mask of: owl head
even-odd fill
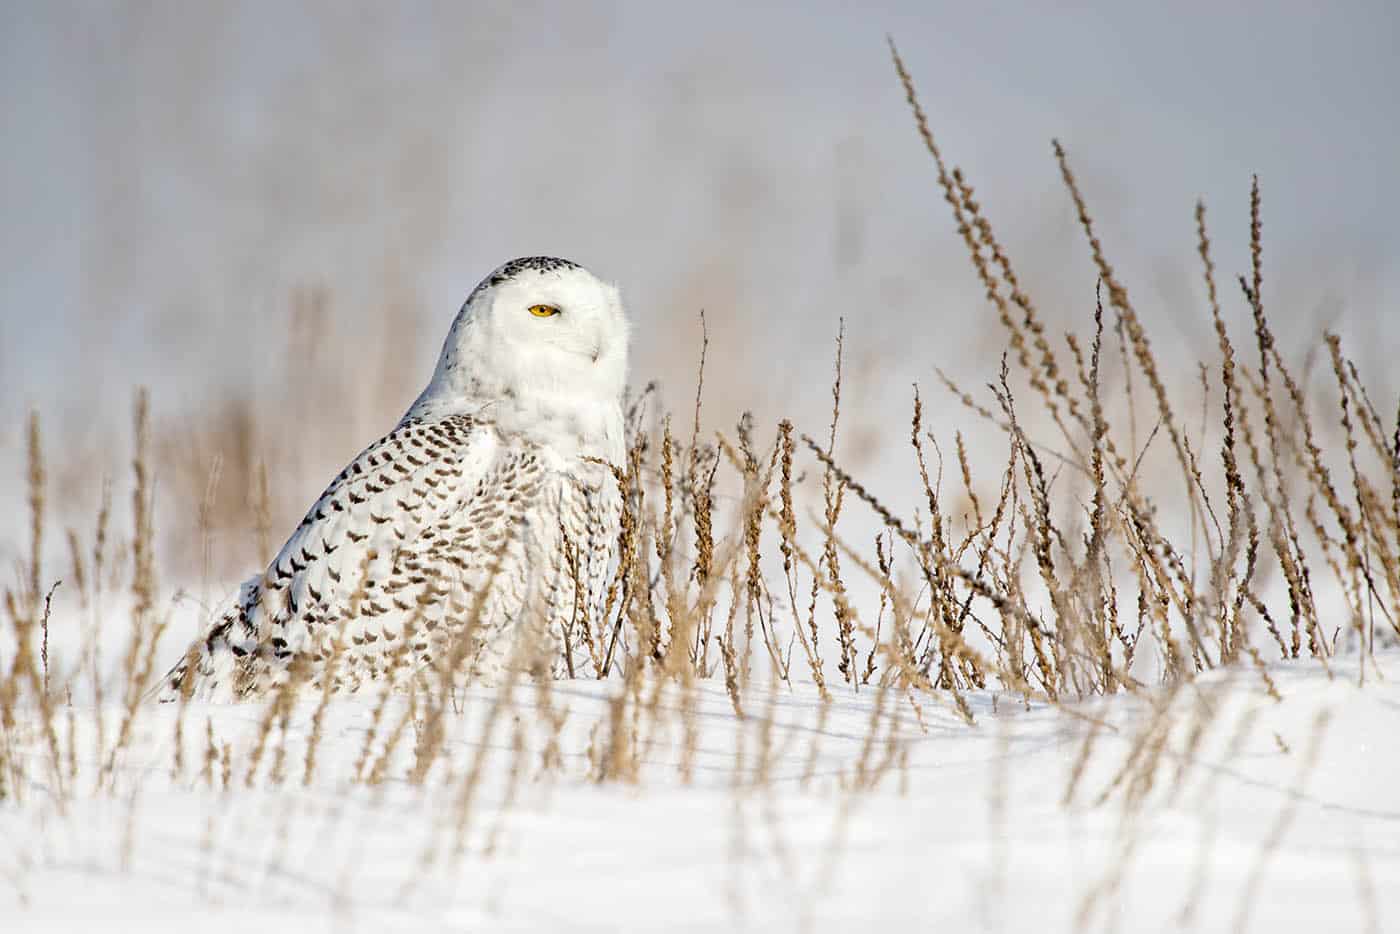
[[[509,261],[492,272],[472,291],[450,328],[432,380],[416,408],[429,399],[441,403],[510,400],[524,406],[618,404],[626,381],[629,324],[617,289],[570,260],[549,257],[527,257]]]

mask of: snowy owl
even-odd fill
[[[233,604],[189,650],[158,687],[159,699],[233,700],[264,695],[296,676],[298,684],[347,691],[452,667],[455,678],[490,679],[510,664],[561,674],[565,627],[576,626],[582,614],[602,613],[620,525],[621,495],[608,464],[621,464],[625,451],[621,397],[626,376],[629,326],[617,290],[575,263],[552,257],[528,257],[504,263],[475,288],[453,321],[430,382],[393,430],[364,450],[333,479],[264,573],[243,583]]]

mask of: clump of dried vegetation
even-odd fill
[[[1083,334],[1050,335],[963,171],[947,164],[920,106],[910,74],[890,48],[944,199],[1008,344],[987,405],[946,378],[952,397],[1006,438],[995,496],[987,497],[961,431],[940,441],[926,427],[923,397],[914,389],[907,421],[887,430],[908,440],[909,476],[922,493],[920,510],[900,516],[835,454],[842,423],[842,339],[837,339],[830,424],[809,433],[785,419],[766,429],[745,415],[731,431],[701,436],[706,341],[702,342],[693,413],[655,414],[644,391],[631,404],[629,457],[613,468],[627,504],[607,617],[573,621],[565,651],[610,685],[604,716],[585,726],[587,748],[567,756],[561,686],[546,680],[509,680],[492,692],[469,751],[444,740],[464,701],[451,686],[375,698],[357,759],[341,780],[375,789],[393,778],[450,793],[454,814],[423,861],[459,856],[485,773],[495,756],[508,774],[506,809],[518,784],[553,776],[635,784],[662,767],[692,780],[703,728],[697,714],[704,685],[722,685],[735,717],[747,724],[732,758],[733,785],[742,792],[767,785],[777,753],[771,706],[778,692],[801,685],[827,704],[837,692],[872,692],[871,716],[861,753],[842,770],[840,786],[853,794],[900,780],[903,735],[930,705],[949,706],[972,724],[977,693],[1066,706],[1100,695],[1137,694],[1155,710],[1102,798],[1140,799],[1168,766],[1163,757],[1171,698],[1214,668],[1251,668],[1269,693],[1272,661],[1371,652],[1400,638],[1400,421],[1378,410],[1336,335],[1322,335],[1333,378],[1331,398],[1310,397],[1276,346],[1263,301],[1262,199],[1256,179],[1249,200],[1251,270],[1235,283],[1252,316],[1253,334],[1229,334],[1203,203],[1196,206],[1197,248],[1219,354],[1198,367],[1211,421],[1194,425],[1101,241],[1063,146],[1052,149],[1093,258],[1098,291]],[[105,488],[91,538],[68,529],[66,568],[46,568],[46,475],[39,415],[28,423],[29,559],[3,598],[11,636],[0,662],[0,803],[20,807],[38,786],[59,800],[116,790],[118,766],[152,707],[142,699],[162,664],[156,649],[172,617],[155,579],[152,440],[145,393],[136,400],[129,540],[115,541],[111,487]],[[217,737],[213,720],[186,703],[171,721],[171,781],[219,789],[256,782],[312,784],[331,695],[313,702],[300,746],[287,740],[298,699],[288,692],[264,704],[246,743]],[[81,657],[58,660],[49,655],[50,604],[58,586],[77,596],[88,622]],[[270,554],[266,470],[257,468],[245,425],[230,452],[259,483],[249,494],[258,555]],[[842,531],[852,510],[867,510],[881,530],[868,545]],[[196,512],[207,539],[220,462],[214,462]],[[1148,486],[1143,467],[1156,451],[1174,467],[1175,482]],[[1090,724],[1064,800],[1072,800],[1098,731]],[[1126,390],[1110,400],[1101,392],[1107,366],[1121,368]],[[1054,426],[1051,437],[1031,437],[1029,423]],[[116,652],[116,677],[107,677],[103,654]],[[97,776],[84,776],[78,761],[96,763]],[[113,628],[111,605],[131,623]]]

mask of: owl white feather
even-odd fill
[[[625,446],[621,406],[628,356],[628,322],[616,289],[572,262],[547,256],[513,260],[494,271],[473,291],[453,321],[431,381],[393,430],[363,451],[331,482],[264,573],[243,583],[234,603],[169,673],[157,693],[160,699],[234,700],[268,694],[288,681],[345,692],[427,673],[479,680],[493,678],[508,664],[559,674],[564,668],[563,633],[603,611],[622,512],[620,492],[607,464],[622,464]],[[590,666],[587,651],[575,654],[578,672]]]

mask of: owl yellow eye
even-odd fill
[[[529,312],[536,317],[545,318],[551,317],[560,314],[560,310],[556,307],[543,304],[538,304],[529,307]]]

